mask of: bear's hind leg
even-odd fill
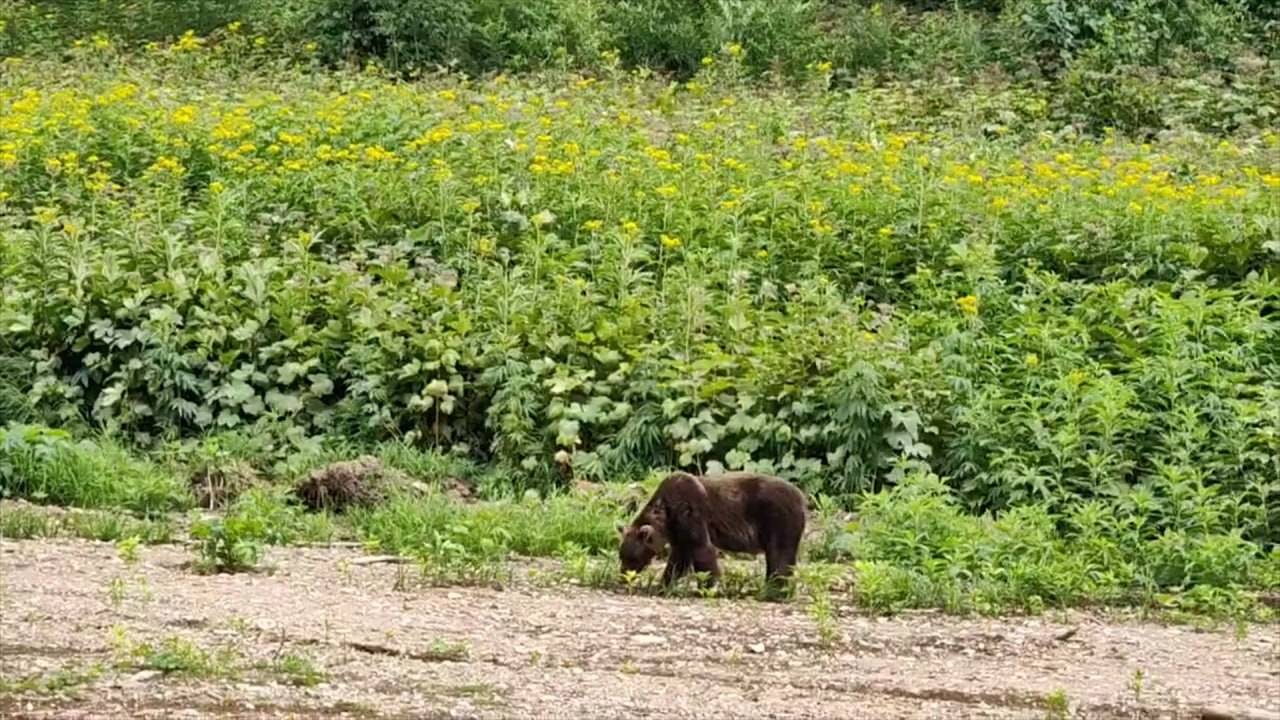
[[[787,587],[797,561],[798,547],[798,542],[790,538],[774,538],[766,549],[766,588],[768,595],[775,596],[782,593]]]

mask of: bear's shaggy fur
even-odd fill
[[[788,577],[796,563],[799,545],[806,523],[806,497],[798,488],[781,478],[755,473],[737,472],[711,477],[699,477],[678,471],[666,477],[630,525],[623,529],[619,554],[623,572],[642,570],[668,545],[670,552],[662,581],[668,586],[690,570],[708,573],[713,584],[719,576],[717,549],[736,553],[766,554],[767,580],[771,582]]]

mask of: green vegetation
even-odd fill
[[[285,653],[274,659],[268,668],[274,673],[284,679],[288,684],[305,687],[312,687],[325,681],[327,676],[323,671],[317,668],[312,660],[306,656],[293,653]]]
[[[605,497],[598,498],[558,495],[543,499],[527,497],[518,500],[504,499],[475,504],[462,504],[440,493],[399,497],[373,509],[354,512],[351,519],[359,532],[383,550],[402,553],[422,553],[425,557],[445,561],[451,556],[465,556],[489,559],[503,558],[512,553],[528,556],[545,556],[554,554],[569,544],[597,552],[611,551],[617,544],[617,526],[623,519],[618,503]]]
[[[1141,130],[1186,124],[1216,131],[1268,126],[1280,108],[1280,87],[1274,68],[1280,36],[1280,12],[1270,0],[964,0],[960,1],[760,0],[708,3],[695,0],[548,0],[534,4],[505,0],[321,0],[186,2],[159,0],[106,3],[95,0],[9,0],[0,6],[0,55],[120,45],[152,48],[191,32],[188,45],[208,34],[230,42],[235,60],[295,55],[326,63],[373,62],[409,77],[443,68],[466,73],[600,71],[615,65],[687,79],[729,47],[747,75],[794,81],[816,66],[832,70],[828,88],[862,87],[892,79],[924,84],[944,78],[1030,88],[1058,121]]]
[[[119,667],[159,671],[163,673],[202,678],[232,677],[239,673],[240,656],[233,649],[224,647],[211,651],[207,651],[186,639],[175,635],[166,636],[156,643],[143,641],[134,643],[118,628],[113,636],[112,641],[116,662]]]
[[[0,496],[97,510],[62,515],[20,507],[0,513],[4,537],[80,536],[155,543],[174,535],[170,518],[197,505],[220,513],[191,519],[202,570],[253,569],[266,545],[358,538],[376,549],[419,557],[429,582],[498,582],[513,555],[558,557],[562,579],[632,592],[655,591],[651,576],[619,579],[611,556],[630,496],[619,484],[664,468],[761,470],[791,478],[819,500],[818,533],[797,586],[827,644],[841,593],[878,612],[925,606],[987,612],[1098,603],[1133,604],[1213,615],[1257,613],[1253,593],[1280,586],[1280,158],[1277,14],[1269,2],[977,0],[943,4],[556,0],[531,6],[500,0],[293,0],[288,3],[43,2],[1,1],[0,6],[0,221]],[[338,514],[307,512],[287,490],[317,468],[367,453],[410,481],[384,501]],[[728,573],[717,595],[755,594],[759,577]],[[596,493],[565,493],[568,478],[610,482]]]
[[[0,497],[22,497],[44,502],[81,507],[121,507],[145,513],[158,513],[184,507],[186,491],[171,473],[130,453],[118,444],[107,442],[75,442],[67,432],[34,426],[12,426],[7,429],[0,428]]]
[[[69,692],[75,692],[77,688],[95,681],[102,675],[102,668],[95,664],[83,667],[76,666],[67,667],[48,673],[38,673],[15,679],[0,678],[0,695],[35,693],[44,694],[61,694]]]
[[[167,518],[139,519],[122,512],[110,510],[62,513],[53,513],[38,507],[28,506],[6,506],[0,512],[0,538],[16,539],[60,537],[74,537],[102,541],[117,541],[129,538],[137,538],[148,544],[169,543],[176,533],[173,521]]]
[[[1065,692],[1061,690],[1057,690],[1047,695],[1044,701],[1045,711],[1045,720],[1065,720],[1070,717],[1070,705],[1069,700]]]
[[[277,545],[301,543],[322,543],[334,540],[338,531],[331,517],[324,513],[309,514],[288,498],[282,489],[252,488],[239,497],[223,515],[202,517],[192,523],[190,534],[199,543],[197,568],[205,572],[235,572],[251,570],[256,567],[261,557],[264,544]]]
[[[1041,505],[1020,506],[995,518],[966,515],[951,490],[935,478],[912,478],[893,489],[863,499],[858,520],[840,532],[827,528],[826,542],[809,552],[818,559],[854,564],[854,593],[860,605],[887,612],[909,607],[941,607],[954,611],[994,612],[1013,607],[1037,613],[1045,608],[1085,604],[1133,604],[1197,610],[1213,614],[1237,613],[1239,598],[1223,590],[1234,587],[1276,587],[1280,579],[1280,549],[1261,556],[1257,546],[1243,539],[1230,513],[1231,501],[1213,497],[1183,497],[1181,503],[1160,501],[1157,494],[1136,493],[1114,501],[1092,500],[1075,505],[1059,517]]]

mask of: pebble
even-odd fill
[[[632,635],[631,640],[632,644],[645,646],[661,644],[665,642],[665,638],[661,636],[649,634]]]
[[[133,674],[128,677],[127,682],[131,684],[140,684],[148,682],[162,675],[163,673],[157,670],[144,670]]]
[[[763,653],[765,650],[765,645],[762,643],[756,643],[748,646],[749,650],[754,653],[759,654]]]

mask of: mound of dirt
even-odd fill
[[[399,472],[385,466],[375,457],[363,456],[354,460],[337,462],[314,471],[294,488],[295,495],[310,509],[340,511],[352,506],[372,504],[386,497],[390,489],[407,484],[405,478]]]
[[[224,464],[209,464],[195,471],[190,478],[190,486],[197,503],[200,507],[212,510],[227,507],[244,491],[263,482],[252,465],[239,461],[232,461]]]

